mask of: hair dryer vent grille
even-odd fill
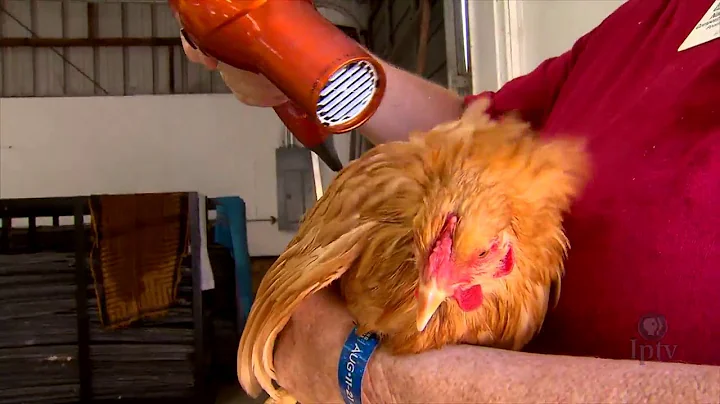
[[[334,73],[330,78],[320,94],[317,107],[317,115],[319,120],[323,125],[331,127],[344,124],[354,119],[363,112],[374,96],[378,80],[376,71],[373,65],[366,61],[362,60],[347,64]]]

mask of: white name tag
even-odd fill
[[[715,0],[715,1],[677,50],[678,52],[709,42],[720,37],[720,0]]]

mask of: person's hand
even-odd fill
[[[233,68],[233,67],[220,63],[215,59],[204,54],[199,50],[188,43],[182,34],[181,38],[184,51],[190,61],[201,64],[211,70],[218,70],[226,84],[230,89],[238,100],[248,105],[262,107],[273,107],[287,102],[287,97],[264,76],[247,71]]]
[[[341,301],[331,291],[323,290],[310,297],[299,306],[278,339],[274,356],[276,373],[279,384],[301,403],[342,403],[337,380],[337,369],[341,351],[346,338],[353,327],[353,320]]]
[[[200,51],[196,48],[189,44],[183,35],[181,35],[181,40],[184,51],[189,60],[195,63],[203,64],[207,68],[211,70],[215,70],[218,66],[218,62],[216,59],[209,57],[205,55]]]

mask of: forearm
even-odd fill
[[[456,119],[462,114],[462,98],[454,92],[420,77],[383,62],[383,66],[387,76],[387,86],[385,95],[378,109],[371,119],[359,129],[362,134],[376,144],[399,140],[406,140],[409,133],[416,130],[421,131],[429,130],[438,124]]]
[[[456,346],[415,356],[393,357],[378,351],[371,361],[364,385],[368,398],[375,403],[441,402],[466,403],[489,402],[672,402],[716,402],[720,396],[720,368],[715,367],[665,363],[609,360],[590,358],[540,355],[468,346]]]

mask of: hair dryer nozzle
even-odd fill
[[[289,101],[279,106],[274,107],[275,112],[291,133],[306,147],[317,154],[333,171],[339,171],[343,168],[334,145],[334,141],[330,133],[323,127],[318,125],[308,114],[303,111],[292,102]]]
[[[385,91],[385,74],[381,65],[357,43],[321,15],[314,7],[312,0],[169,0],[188,36],[202,52],[230,66],[263,74],[323,128],[333,134],[349,132],[361,125],[374,114]]]
[[[337,172],[343,169],[343,165],[339,158],[334,142],[334,138],[330,136],[325,139],[325,142],[319,145],[310,148],[310,150],[316,154],[332,171]]]

